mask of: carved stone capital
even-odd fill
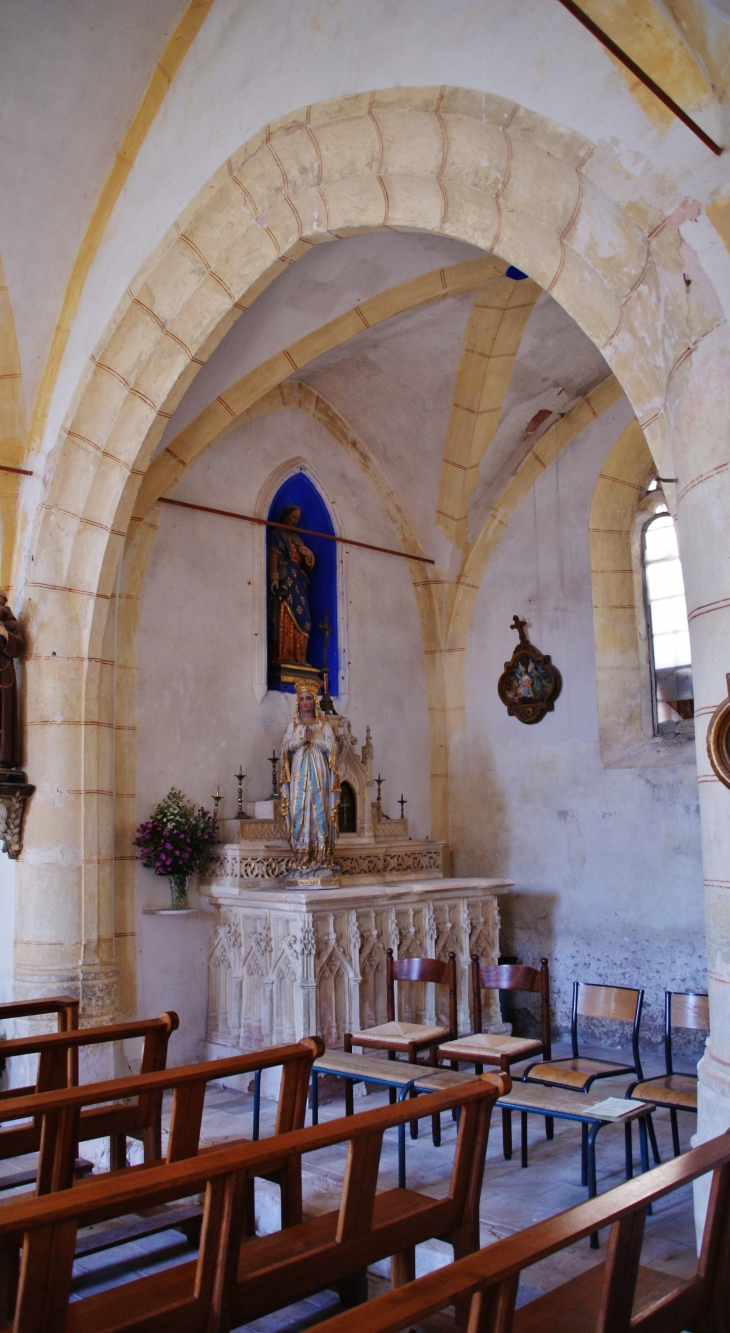
[[[23,781],[13,781],[3,780],[4,775],[0,777],[0,839],[3,851],[12,859],[17,859],[22,851],[22,825],[26,802],[35,790],[35,786],[25,782],[25,774],[19,774]]]

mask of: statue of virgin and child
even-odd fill
[[[286,821],[290,845],[296,856],[296,875],[314,878],[321,874],[326,878],[332,878],[334,848],[338,832],[338,809],[340,798],[340,787],[335,736],[332,728],[321,712],[318,696],[319,682],[305,678],[296,682],[296,705],[293,718],[286,730],[281,749],[281,809]]]

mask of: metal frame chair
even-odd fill
[[[675,1073],[673,1065],[672,1042],[672,1027],[696,1031],[709,1031],[709,996],[705,993],[665,991],[665,1033],[664,1038],[666,1067],[665,1074],[646,1080],[639,1079],[628,1088],[627,1097],[651,1102],[670,1111],[674,1157],[680,1156],[679,1130],[677,1116],[677,1110],[697,1112],[697,1074]]]

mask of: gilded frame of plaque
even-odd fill
[[[730,674],[727,675],[728,697],[715,711],[710,720],[707,733],[707,752],[713,770],[717,777],[726,787],[730,788]]]
[[[515,615],[511,627],[519,632],[520,639],[509,661],[505,662],[504,671],[498,682],[498,693],[510,716],[515,716],[522,722],[529,725],[541,721],[547,712],[553,711],[555,702],[562,689],[562,677],[558,669],[552,663],[549,655],[541,653],[528,639],[525,633],[525,622]]]

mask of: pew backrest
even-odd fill
[[[66,994],[40,999],[8,1002],[0,1005],[0,1021],[27,1018],[31,1019],[51,1015],[57,1015],[57,1032],[61,1032],[79,1029],[79,1000]],[[69,1083],[78,1083],[78,1053],[73,1049],[70,1055]],[[0,1090],[0,1100],[18,1095],[22,1092],[31,1093],[35,1089],[31,1087]],[[4,1044],[7,1039],[0,1040],[0,1058],[5,1059]]]
[[[77,1058],[79,1049],[140,1037],[144,1040],[140,1072],[149,1073],[165,1071],[169,1038],[179,1025],[178,1015],[170,1010],[152,1019],[17,1038],[2,1043],[0,1053],[7,1058],[30,1055],[38,1055],[35,1091],[29,1093],[27,1089],[11,1090],[7,1097],[0,1100],[0,1123],[31,1118],[27,1124],[0,1129],[0,1159],[37,1151],[41,1148],[42,1117],[40,1097],[64,1089],[77,1088]],[[124,1131],[145,1138],[149,1157],[159,1157],[162,1092],[152,1088],[139,1093],[134,1103],[116,1111],[119,1128],[110,1128],[110,1114],[99,1112],[88,1118],[78,1137],[90,1139]],[[14,1109],[19,1101],[24,1102],[21,1115]]]
[[[279,1066],[283,1066],[274,1134],[287,1134],[304,1126],[312,1061],[324,1054],[323,1040],[309,1037],[300,1042],[234,1057],[167,1069],[154,1070],[125,1078],[55,1090],[9,1100],[0,1105],[0,1123],[25,1120],[31,1115],[42,1124],[37,1189],[38,1194],[71,1187],[77,1144],[81,1140],[130,1131],[124,1127],[138,1124],[138,1108],[161,1107],[163,1092],[172,1090],[173,1099],[166,1159],[169,1163],[194,1156],[198,1150],[206,1087],[211,1082]],[[12,1129],[0,1131],[0,1144],[4,1133],[10,1135]],[[161,1142],[159,1150],[153,1160],[161,1159]]]
[[[348,1156],[335,1239],[330,1240],[329,1250],[358,1254],[358,1247],[371,1230],[380,1151],[385,1130],[408,1123],[418,1112],[412,1103],[391,1106],[262,1140],[220,1149],[183,1160],[80,1183],[76,1188],[42,1198],[18,1198],[0,1209],[0,1248],[22,1243],[22,1259],[14,1326],[16,1333],[58,1333],[89,1326],[99,1333],[155,1328],[156,1333],[210,1333],[230,1327],[243,1285],[237,1276],[242,1224],[242,1201],[247,1178],[273,1170],[281,1160],[347,1142]],[[198,1259],[69,1304],[76,1230],[142,1208],[152,1208],[205,1190],[205,1203]],[[430,1207],[437,1227],[458,1226],[470,1208],[477,1210],[491,1106],[510,1081],[493,1073],[424,1100],[419,1112],[424,1116],[460,1108],[458,1136],[448,1195],[444,1200],[425,1197],[420,1221]],[[94,1317],[84,1323],[84,1307],[88,1301]],[[269,1293],[274,1302],[283,1296],[283,1286]],[[292,1255],[292,1266],[301,1265],[301,1256]],[[318,1262],[326,1265],[327,1255],[322,1251]]]
[[[730,1306],[730,1130],[686,1154],[571,1209],[558,1214],[410,1283],[407,1287],[379,1296],[357,1311],[335,1316],[327,1322],[327,1333],[397,1333],[453,1304],[470,1301],[469,1330],[511,1333],[515,1324],[515,1301],[521,1271],[607,1226],[611,1227],[605,1266],[596,1270],[602,1285],[595,1333],[677,1333],[682,1329],[709,1328],[725,1330]],[[632,1318],[645,1218],[650,1204],[712,1171],[710,1198],[696,1275]],[[559,1300],[563,1287],[554,1292]]]

